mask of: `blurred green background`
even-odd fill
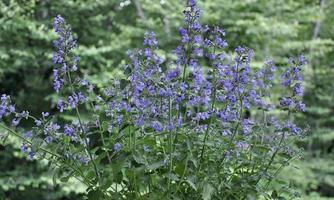
[[[126,50],[141,47],[145,31],[150,30],[155,31],[159,40],[160,53],[169,59],[179,39],[177,32],[183,21],[184,0],[0,0],[0,92],[12,95],[18,108],[27,108],[33,114],[38,114],[44,111],[55,112],[55,98],[51,86],[52,58],[52,42],[55,38],[52,28],[52,20],[58,14],[62,15],[72,27],[78,39],[79,46],[78,53],[81,57],[80,70],[89,79],[100,87],[107,86],[111,78],[119,75],[125,62]],[[253,65],[257,68],[267,58],[273,58],[280,69],[289,57],[304,53],[309,62],[304,71],[306,92],[304,99],[308,108],[306,112],[298,116],[295,120],[309,124],[310,128],[309,136],[304,140],[296,142],[296,146],[303,148],[303,156],[300,161],[295,161],[279,175],[281,179],[286,180],[293,189],[301,195],[301,199],[334,199],[334,47],[334,0],[201,0],[198,5],[203,11],[202,24],[218,25],[226,29],[229,52],[239,45],[245,45],[255,50],[255,58]],[[74,182],[63,184],[55,183],[46,161],[27,161],[19,151],[19,142],[13,138],[1,138],[0,145],[0,199],[26,199],[30,200],[41,199],[80,199],[84,188]]]

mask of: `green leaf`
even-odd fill
[[[277,199],[278,195],[276,190],[274,190],[271,195],[271,196],[273,199]]]
[[[0,135],[0,141],[2,141],[3,146],[5,144],[7,139],[9,135],[8,131],[4,131],[3,135],[1,132]]]
[[[59,168],[56,168],[52,178],[54,188],[57,184],[57,180],[60,170]]]
[[[205,183],[203,189],[202,196],[203,200],[211,200],[211,197],[214,191],[214,190],[213,186],[209,183]]]
[[[121,79],[120,81],[120,85],[121,89],[124,89],[129,83],[129,81],[125,79]]]
[[[123,180],[124,176],[123,177],[123,173],[124,172],[120,171],[116,174],[114,174],[114,178],[115,182],[116,182],[120,184]]]
[[[176,181],[180,180],[177,175],[176,175],[173,173],[168,173],[167,176],[170,180]]]
[[[70,176],[67,176],[60,178],[60,181],[65,183],[68,182]]]
[[[160,162],[157,162],[147,166],[147,170],[150,171],[156,170],[157,169],[165,165],[163,161],[158,161]]]
[[[150,181],[152,185],[152,186],[156,186],[158,182],[158,178],[157,174],[152,174],[150,177]]]
[[[95,178],[95,172],[92,170],[91,170],[87,173],[86,178],[88,180],[90,180]]]
[[[60,178],[60,181],[63,182],[68,182],[69,178],[72,177],[75,172],[76,171],[73,171],[71,172],[65,176]]]
[[[195,184],[192,180],[188,179],[186,181],[196,192],[197,190],[197,188]]]
[[[88,200],[102,200],[104,198],[104,194],[99,190],[92,190],[90,191],[89,191],[87,196],[88,198]]]
[[[106,190],[112,185],[113,181],[113,177],[111,175],[106,179],[108,180],[106,180],[102,183],[100,187],[102,190]]]
[[[143,154],[138,153],[140,152],[135,152],[134,156],[133,154],[133,159],[139,164],[145,164],[143,165],[147,164],[147,163],[144,157],[143,158]]]

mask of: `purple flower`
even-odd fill
[[[172,70],[170,70],[167,74],[168,81],[169,80],[171,80],[179,76],[180,72],[180,68],[176,68]]]
[[[183,28],[180,28],[179,30],[179,34],[182,36],[186,35],[187,34],[187,30]]]
[[[8,116],[10,114],[15,112],[15,106],[11,104],[11,101],[10,96],[6,95],[7,94],[3,94],[1,95],[0,112],[0,119],[4,116]]]
[[[216,54],[212,53],[208,55],[208,58],[211,60],[215,60],[216,58]]]
[[[28,138],[32,138],[33,136],[33,131],[28,131],[24,133],[24,137]]]
[[[87,165],[88,165],[88,164],[90,160],[89,158],[85,157],[80,157],[79,160],[82,164]]]
[[[29,116],[29,112],[27,111],[23,111],[17,115],[19,116],[18,117],[22,118],[26,118],[26,120]]]
[[[299,63],[299,65],[303,65],[307,64],[307,61],[304,55],[302,54],[301,54],[298,59]]]
[[[282,106],[291,108],[294,107],[295,103],[293,99],[290,97],[284,97],[280,99],[280,105]]]
[[[123,117],[124,116],[121,115],[117,116],[117,124],[120,125],[121,125],[123,121]]]
[[[80,59],[78,56],[74,56],[76,57],[73,57],[73,62],[72,66],[71,71],[77,71],[78,68],[77,67],[78,63]]]
[[[14,118],[12,121],[12,126],[16,127],[16,125],[17,127],[20,122],[21,118]]]
[[[170,131],[174,130],[174,128],[175,128],[173,123],[169,123],[167,127],[167,130]]]
[[[78,93],[74,93],[70,96],[68,98],[68,105],[72,108],[74,109],[75,108],[80,104],[84,103],[85,101],[86,103],[87,98],[88,97],[86,97],[80,92]]]
[[[158,121],[154,121],[151,123],[151,127],[157,132],[161,132],[163,129],[163,128],[162,124]]]
[[[60,126],[56,123],[50,122],[52,123],[47,124],[44,129],[44,134],[47,135],[52,135],[56,133],[60,128]]]
[[[188,6],[192,7],[195,6],[196,6],[196,0],[188,0]]]
[[[117,142],[116,144],[115,142],[114,148],[113,148],[115,152],[119,152],[121,150],[122,146],[121,144]]]
[[[230,122],[236,120],[237,116],[236,117],[236,112],[229,107],[228,107],[224,110],[222,110],[217,113],[217,115],[221,120],[223,122]]]
[[[200,112],[196,114],[196,118],[195,118],[197,121],[209,119],[210,117],[210,116],[209,112]]]
[[[55,139],[51,136],[46,136],[44,139],[44,141],[48,144],[49,144]]]
[[[246,48],[241,46],[238,46],[235,50],[235,52],[239,54],[243,54],[246,50]]]
[[[145,124],[144,117],[143,116],[139,116],[135,121],[135,126],[137,127],[141,127]]]
[[[64,102],[62,100],[58,100],[57,105],[57,109],[61,112],[65,111],[64,110]]]
[[[32,159],[34,158],[35,154],[35,152],[31,151],[28,153],[29,158]]]
[[[306,110],[306,105],[301,101],[299,101],[296,105],[296,109],[302,112],[305,112]]]
[[[65,124],[64,129],[64,135],[69,136],[75,136],[75,129],[73,128],[74,127],[68,124]]]
[[[148,146],[146,145],[144,145],[143,148],[144,152],[149,152],[150,150]]]
[[[298,96],[302,96],[303,94],[303,89],[301,85],[301,83],[296,83],[293,88],[293,91],[294,95]]]
[[[213,46],[213,42],[209,39],[206,38],[204,41],[204,45],[207,47]]]
[[[243,149],[247,146],[244,142],[240,141],[239,140],[236,144],[236,146],[237,148],[242,150]]]
[[[200,134],[206,133],[204,132],[206,131],[208,126],[206,125],[199,125],[197,126],[196,127],[194,131],[197,133]]]
[[[2,106],[0,106],[0,120],[5,114],[6,116],[7,111],[6,113],[6,108]]]
[[[280,130],[278,131],[282,130],[282,127],[278,120],[274,117],[270,117],[268,120],[268,122],[269,124],[274,126],[276,130]]]
[[[286,122],[284,127],[289,130],[289,131],[295,135],[299,135],[301,132],[302,131],[301,128],[297,127],[296,125],[291,122]]]
[[[147,47],[144,51],[145,58],[146,56],[148,60],[149,59],[152,57],[152,51],[148,48]]]
[[[57,33],[62,31],[62,26],[64,26],[65,22],[64,18],[62,16],[58,15],[57,15],[54,20],[53,26],[55,31],[56,33],[57,31]]]
[[[55,68],[53,70],[53,87],[57,93],[65,85],[67,77],[67,73],[71,71],[76,71],[78,62],[80,57],[74,56],[71,57],[73,49],[77,47],[77,43],[72,34],[70,26],[66,24],[64,18],[59,15],[54,19],[53,27],[55,31],[58,36],[57,40],[54,41],[54,46],[56,50],[53,55],[53,63],[55,64]],[[67,66],[72,66],[71,69]]]
[[[229,130],[223,130],[222,133],[223,136],[227,136],[231,134]]]
[[[49,113],[47,112],[42,112],[42,117],[45,118],[49,116]]]
[[[291,86],[294,82],[297,82],[297,84],[300,84],[299,81],[302,81],[302,77],[300,71],[301,71],[301,67],[302,63],[300,63],[300,65],[290,67],[285,71],[281,74],[281,82],[283,86],[287,87]],[[297,89],[297,93],[299,92],[298,90],[302,88],[295,88]],[[299,87],[301,86],[296,86]]]
[[[251,120],[247,119],[244,119],[242,122],[242,126],[244,134],[249,134],[251,132],[252,128],[252,124],[253,124]]]
[[[176,121],[176,125],[179,129],[181,127],[183,122],[182,117],[181,115]]]
[[[41,126],[42,122],[41,120],[37,120],[36,118],[35,123],[35,124],[37,127]]]
[[[180,40],[184,43],[190,42],[189,41],[190,39],[188,33],[187,35],[187,30],[183,28],[180,28],[179,31],[180,36],[181,34],[182,40]]]
[[[215,41],[215,42],[220,48],[224,48],[228,46],[228,44],[225,39],[224,41],[220,36],[216,36]]]
[[[146,32],[145,34],[144,45],[151,47],[157,47],[158,42],[157,42],[156,38],[156,34],[153,32]]]
[[[20,148],[21,150],[21,152],[26,153],[27,153],[28,149],[28,146],[26,144],[22,144]]]
[[[203,49],[201,48],[194,48],[194,50],[193,50],[195,55],[198,57],[202,57],[203,55]]]
[[[16,112],[9,96],[1,94],[0,118],[11,115],[12,125],[16,127],[23,118],[35,119],[35,125],[31,131],[23,132],[23,137],[29,140],[22,144],[21,150],[31,158],[37,153],[31,145],[36,143],[41,145],[68,161],[86,165],[101,152],[95,151],[99,144],[91,135],[109,132],[108,142],[115,141],[111,148],[115,154],[121,151],[123,142],[132,139],[122,125],[132,127],[139,134],[134,134],[144,153],[150,151],[149,145],[158,135],[162,144],[168,140],[167,134],[154,134],[174,131],[181,134],[174,146],[179,153],[188,148],[193,149],[194,157],[199,158],[218,149],[223,151],[215,154],[216,161],[223,165],[238,164],[241,153],[245,153],[245,158],[255,152],[249,145],[260,139],[269,147],[256,152],[260,157],[271,154],[270,149],[284,152],[286,142],[275,145],[280,139],[274,135],[290,137],[298,136],[304,131],[290,121],[283,123],[270,115],[282,115],[288,108],[291,115],[297,110],[304,112],[307,106],[301,101],[303,95],[301,66],[307,62],[303,55],[291,62],[281,75],[281,86],[285,90],[290,89],[279,100],[280,105],[272,104],[271,91],[277,91],[273,84],[276,68],[272,61],[266,61],[265,66],[258,70],[251,69],[251,61],[254,55],[253,50],[242,46],[236,47],[234,55],[228,55],[224,49],[228,46],[224,30],[218,27],[202,26],[200,22],[201,11],[197,8],[195,0],[187,0],[187,8],[184,12],[185,20],[184,28],[179,29],[181,40],[175,51],[176,61],[168,55],[166,60],[159,56],[156,34],[152,32],[145,32],[143,48],[129,51],[122,80],[116,79],[100,94],[103,89],[82,78],[73,75],[78,71],[79,57],[75,56],[76,41],[69,26],[61,16],[56,17],[53,25],[58,38],[54,41],[55,52],[53,56],[53,88],[63,96],[63,100],[58,101],[57,108],[60,112],[75,109],[80,124],[69,122],[62,127],[58,124],[64,120],[49,116],[48,112],[42,112],[42,117],[38,119],[32,118],[27,111]],[[156,155],[146,154],[148,163],[163,159],[165,164],[172,163],[172,159],[165,155],[171,149],[154,148]],[[81,121],[78,111],[84,106],[85,118]],[[206,144],[211,146],[204,153]],[[157,160],[148,156],[158,156]],[[47,156],[51,159],[59,159],[52,156]],[[261,138],[263,130],[266,137]],[[188,142],[188,138],[197,140]],[[88,158],[86,153],[93,154]],[[226,162],[225,157],[232,160]],[[105,173],[100,168],[101,174]]]
[[[201,35],[195,35],[193,39],[195,44],[196,44],[200,45],[202,43],[202,39]]]

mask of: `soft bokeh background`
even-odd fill
[[[44,111],[55,112],[55,96],[51,88],[52,56],[52,41],[55,37],[52,28],[52,20],[58,14],[62,15],[72,26],[79,43],[78,53],[81,57],[80,69],[89,79],[100,87],[107,86],[111,78],[120,75],[126,58],[126,51],[141,46],[144,32],[148,30],[156,31],[159,41],[160,53],[169,59],[179,39],[177,32],[182,23],[184,0],[23,0],[0,0],[0,92],[12,95],[18,107],[27,107],[33,115]],[[303,159],[294,162],[279,175],[281,180],[288,182],[289,186],[302,195],[301,199],[334,199],[334,0],[201,0],[198,5],[203,9],[202,23],[219,25],[225,28],[230,51],[240,44],[254,49],[255,53],[254,67],[259,67],[267,57],[274,59],[278,67],[282,69],[289,56],[295,56],[303,52],[309,61],[304,71],[306,92],[304,99],[307,105],[307,112],[298,116],[296,120],[310,125],[310,134],[306,139],[297,142],[296,146],[303,148]],[[86,189],[71,180],[66,184],[55,182],[46,161],[28,161],[20,152],[18,142],[15,138],[2,138],[4,130],[0,130],[0,199],[51,199],[81,199],[80,193]]]

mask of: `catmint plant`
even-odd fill
[[[158,53],[159,43],[154,32],[145,32],[143,48],[127,51],[128,62],[124,67],[124,79],[113,79],[108,87],[98,88],[82,77],[79,68],[79,57],[74,54],[77,44],[70,27],[61,16],[56,16],[53,27],[58,38],[54,41],[53,68],[53,87],[60,97],[57,104],[58,113],[43,112],[40,116],[34,117],[26,111],[17,111],[10,97],[4,93],[1,97],[0,117],[4,122],[0,126],[22,140],[21,151],[31,159],[47,159],[54,170],[54,180],[67,181],[71,176],[87,186],[87,199],[248,199],[262,197],[269,199],[278,197],[281,191],[270,191],[270,185],[283,167],[299,154],[298,150],[294,149],[291,143],[305,134],[305,130],[293,123],[293,115],[298,112],[303,112],[307,109],[302,101],[303,90],[302,67],[306,62],[304,56],[289,60],[288,66],[280,76],[276,75],[277,69],[273,61],[267,59],[261,69],[250,66],[255,53],[252,49],[242,46],[237,47],[232,53],[228,51],[229,45],[225,38],[225,31],[220,27],[200,24],[201,11],[197,6],[195,0],[189,0],[184,11],[184,26],[179,29],[180,41],[174,52],[176,59],[167,63]],[[30,120],[34,125],[28,130],[22,132],[17,128],[22,120]],[[62,113],[71,114],[76,118],[70,121],[63,121],[59,117]],[[273,90],[282,92],[279,99],[271,95]]]

